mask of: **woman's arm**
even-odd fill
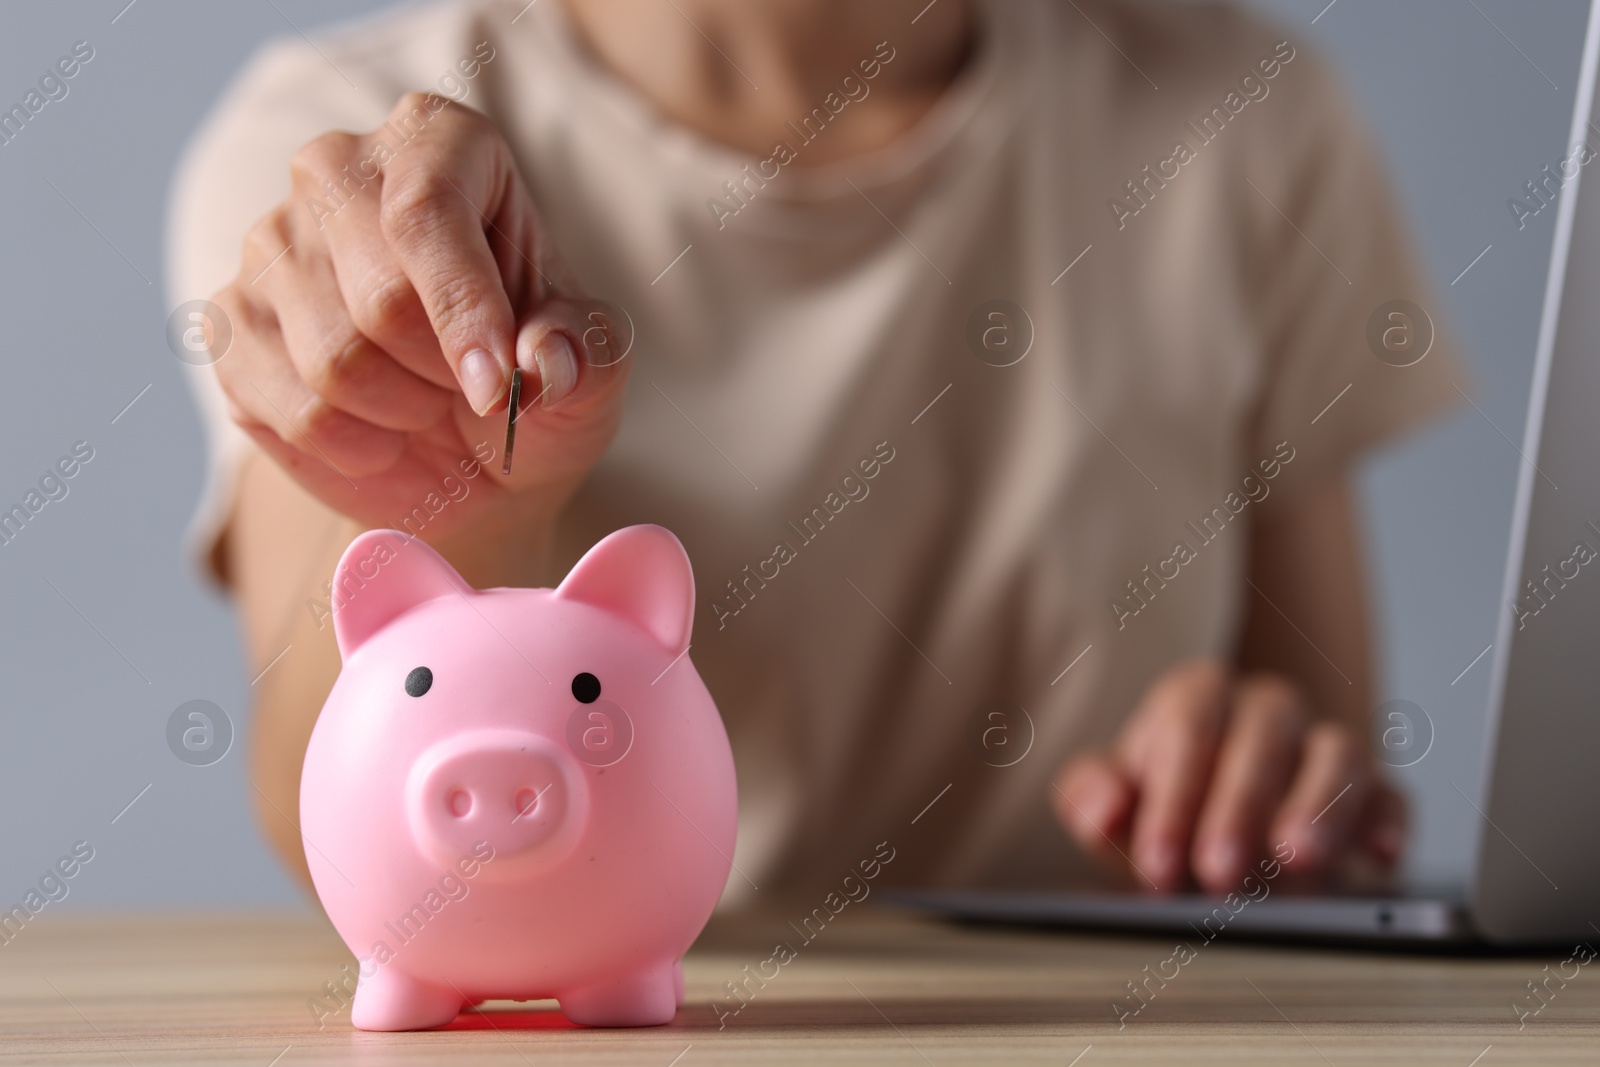
[[[1271,497],[1255,520],[1250,553],[1245,618],[1236,664],[1241,671],[1269,671],[1285,676],[1314,698],[1314,714],[1339,722],[1365,738],[1371,709],[1371,639],[1358,508],[1347,476],[1340,475],[1275,509]]]
[[[323,601],[322,582],[331,576],[343,548],[361,529],[359,524],[337,513],[308,494],[276,464],[258,455],[243,466],[225,542],[226,561],[244,635],[253,684],[249,771],[257,816],[264,834],[285,865],[309,887],[309,876],[299,829],[299,789],[301,765],[313,725],[341,667],[331,621],[306,605]]]

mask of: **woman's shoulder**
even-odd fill
[[[1206,156],[1226,157],[1231,172],[1249,174],[1258,185],[1293,183],[1341,153],[1365,154],[1367,139],[1358,113],[1330,64],[1321,58],[1304,28],[1282,25],[1233,3],[1210,0],[1030,0],[1050,28],[1040,35],[1059,60],[1047,66],[1051,100],[1039,113],[1044,123],[1070,142],[1090,137],[1101,147],[1104,165],[1124,171],[1131,160],[1136,171],[1152,152],[1176,152],[1175,166]]]
[[[1064,78],[1098,72],[1100,84],[1133,109],[1169,110],[1191,118],[1190,112],[1230,93],[1261,95],[1257,83],[1270,83],[1267,89],[1311,106],[1329,99],[1337,80],[1300,32],[1226,0],[1037,0],[1052,25],[1053,48],[1073,50],[1080,58],[1098,55],[1099,61],[1061,71]]]
[[[1228,0],[1042,0],[1069,33],[1077,26],[1080,32],[1099,37],[1133,62],[1141,57],[1171,73],[1226,69],[1239,60],[1292,35],[1284,26]]]

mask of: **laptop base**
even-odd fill
[[[1191,894],[1157,897],[1104,893],[1045,893],[1000,891],[904,890],[887,895],[893,905],[967,922],[1174,935],[1208,942],[1216,938],[1372,944],[1399,947],[1482,947],[1462,903],[1441,898],[1306,897],[1268,896],[1254,901],[1239,895],[1228,899]]]

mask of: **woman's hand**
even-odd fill
[[[1238,890],[1243,877],[1269,855],[1283,862],[1284,886],[1301,889],[1375,882],[1391,873],[1403,849],[1407,810],[1402,796],[1376,772],[1365,739],[1344,724],[1314,719],[1299,690],[1279,676],[1261,673],[1237,675],[1221,664],[1200,659],[1171,668],[1152,684],[1111,749],[1077,757],[1058,774],[1052,796],[1059,819],[1079,845],[1134,884],[1161,893],[1195,888],[1218,895]]]
[[[482,115],[436,96],[411,93],[400,101],[387,126],[367,134],[328,133],[307,144],[292,161],[293,192],[249,231],[239,276],[215,298],[232,320],[234,343],[216,368],[234,420],[304,488],[336,510],[368,526],[399,525],[452,475],[459,481],[471,463],[493,456],[469,494],[439,513],[424,535],[429,542],[466,545],[466,555],[503,552],[506,544],[528,545],[530,529],[545,529],[607,447],[618,423],[628,362],[608,307],[576,294],[545,234],[504,138]],[[514,476],[499,475],[512,365],[524,370]]]

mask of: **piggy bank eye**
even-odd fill
[[[601,692],[601,684],[597,677],[591,673],[583,672],[575,676],[571,684],[571,690],[575,698],[582,703],[589,704],[597,700]]]
[[[433,675],[430,669],[426,667],[420,666],[410,671],[405,680],[405,690],[410,697],[420,697],[429,691],[433,682]]]

